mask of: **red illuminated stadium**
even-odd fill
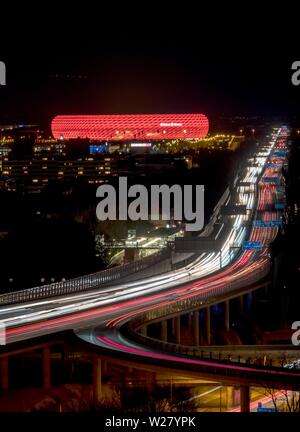
[[[53,119],[51,127],[54,138],[59,139],[66,139],[87,138],[94,140],[118,141],[147,139],[150,140],[173,139],[188,139],[204,137],[208,133],[209,123],[207,117],[202,114],[156,114],[152,115],[77,115],[73,116],[69,115],[59,115]]]

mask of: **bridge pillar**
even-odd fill
[[[45,389],[49,389],[51,386],[51,354],[50,347],[47,347],[43,348],[42,356],[43,360],[43,386]]]
[[[242,317],[244,313],[244,297],[242,294],[239,298],[239,308],[240,316]]]
[[[189,312],[188,315],[188,328],[189,330],[193,328],[193,317],[192,312]]]
[[[205,326],[206,332],[206,340],[208,345],[210,345],[211,341],[211,313],[210,306],[208,306],[204,311]]]
[[[175,317],[174,317],[172,318],[171,319],[171,336],[173,342],[175,339]]]
[[[197,310],[195,311],[194,312],[194,319],[193,324],[195,325],[193,326],[194,340],[195,346],[199,346],[200,342],[200,337],[199,320],[199,311]]]
[[[9,361],[8,356],[5,356],[0,359],[1,375],[1,387],[3,390],[7,390],[9,387]]]
[[[166,319],[162,321],[161,322],[161,331],[160,336],[161,334],[161,339],[163,342],[167,342],[168,340],[168,330],[167,325],[168,323]]]
[[[224,306],[224,313],[225,327],[225,331],[229,331],[230,329],[230,304],[229,300],[226,300]]]
[[[93,361],[93,397],[94,403],[96,403],[100,401],[102,397],[102,370],[101,359],[97,357],[95,357]]]
[[[253,311],[252,312],[253,306],[253,292],[249,292],[246,296],[247,306],[247,315],[250,316],[251,316]]]
[[[249,412],[250,410],[250,387],[248,386],[241,386],[240,389],[240,408],[241,412]]]
[[[175,342],[176,344],[180,344],[181,340],[181,327],[180,329],[181,324],[181,320],[180,315],[179,315],[175,317]]]

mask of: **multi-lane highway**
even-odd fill
[[[74,329],[84,340],[113,351],[118,351],[143,358],[147,357],[188,364],[194,363],[201,365],[201,361],[154,352],[150,349],[142,348],[135,344],[124,339],[118,330],[121,325],[132,317],[149,310],[161,308],[179,301],[197,298],[206,302],[219,296],[230,295],[237,289],[257,282],[268,273],[269,267],[268,245],[276,237],[278,226],[262,227],[255,225],[250,229],[253,219],[267,221],[280,220],[280,210],[274,209],[274,203],[278,201],[276,185],[269,178],[276,179],[281,176],[279,161],[272,157],[273,148],[282,148],[286,141],[286,130],[275,129],[269,141],[255,156],[255,163],[247,166],[243,176],[237,186],[237,204],[246,205],[248,210],[246,215],[234,215],[227,218],[224,227],[225,237],[220,251],[204,252],[186,267],[157,276],[144,278],[135,282],[120,283],[109,287],[101,287],[88,292],[37,300],[23,304],[14,304],[0,307],[0,318],[6,327],[7,343],[68,329]],[[246,239],[252,241],[261,241],[262,249],[258,251],[241,251],[241,242]],[[230,199],[225,204],[230,204]]]
[[[195,281],[191,281],[181,286],[168,291],[169,298],[160,303],[160,308],[177,299],[185,299],[192,298],[197,294],[198,298],[202,298],[205,303],[209,297],[217,298],[218,294],[226,292],[230,295],[237,288],[242,285],[246,286],[259,280],[265,274],[264,269],[268,270],[269,256],[268,246],[275,237],[279,228],[275,225],[281,220],[281,212],[273,206],[278,200],[278,192],[276,186],[277,178],[281,176],[282,161],[272,157],[269,151],[264,153],[262,157],[267,157],[269,161],[263,161],[264,168],[258,184],[258,199],[254,217],[253,226],[249,237],[249,241],[259,241],[263,248],[259,251],[243,251],[236,260],[224,269]],[[168,364],[173,363],[174,367],[187,368],[194,366],[204,367],[210,364],[214,369],[214,373],[225,374],[245,373],[256,374],[259,380],[262,372],[261,368],[256,369],[245,364],[227,364],[215,363],[211,361],[186,358],[180,355],[172,355],[157,351],[127,340],[119,331],[121,326],[136,315],[136,311],[123,312],[119,317],[108,320],[105,326],[87,330],[80,333],[81,338],[89,342],[107,349],[124,352],[134,357],[141,357],[154,362],[159,360]],[[278,377],[290,374],[285,371],[275,371],[266,367],[263,373],[268,375],[272,380],[272,373]],[[279,134],[274,148],[282,148],[285,141]],[[145,304],[139,312],[157,308],[157,305]],[[240,201],[248,205],[249,201],[241,192]],[[248,174],[247,182],[253,182],[253,171]],[[294,372],[294,378],[300,377],[300,373]],[[268,224],[263,225],[264,222],[276,222]],[[237,225],[239,216],[235,221]]]

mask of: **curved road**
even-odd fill
[[[196,298],[205,302],[223,295],[230,295],[241,286],[248,286],[260,280],[268,271],[268,245],[275,238],[278,228],[252,228],[249,240],[262,242],[263,247],[261,251],[246,251],[233,255],[231,245],[245,240],[246,230],[244,222],[249,220],[249,216],[233,216],[231,227],[222,247],[222,266],[220,270],[220,254],[215,252],[202,254],[191,264],[185,268],[141,281],[122,284],[89,292],[69,296],[37,301],[30,303],[1,307],[0,318],[7,328],[7,343],[72,328],[83,339],[100,347],[145,358],[165,360],[170,363],[175,362],[187,365],[208,366],[204,361],[173,356],[148,350],[122,338],[118,330],[121,325],[132,317],[152,309],[162,308],[180,301],[188,301]],[[256,156],[256,166],[248,167],[246,175],[242,182],[255,185],[260,174],[264,177],[277,177],[280,173],[274,166],[268,167],[267,161],[276,162],[270,155],[273,148],[281,148],[285,146],[286,138],[279,129],[271,138],[268,148]],[[277,196],[275,184],[260,181],[258,186],[259,194],[255,217],[265,221],[279,219],[279,212],[269,208],[276,202]],[[252,208],[255,200],[253,190],[240,185],[237,204],[246,204],[248,209]],[[230,365],[235,370],[253,371],[253,367]],[[210,367],[218,367],[224,370],[224,366],[210,363]],[[89,331],[81,330],[87,327],[96,327]],[[280,374],[288,374],[288,371],[281,371]],[[267,373],[274,374],[270,369]]]

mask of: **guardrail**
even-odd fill
[[[239,278],[221,287],[216,287],[213,291],[201,293],[184,299],[173,300],[172,303],[165,304],[161,304],[159,308],[153,309],[150,310],[137,315],[129,321],[133,328],[137,329],[144,325],[144,324],[159,320],[168,316],[172,316],[194,310],[207,307],[208,305],[221,302],[229,292],[233,297],[240,295],[241,290],[245,291],[256,283],[264,279],[269,274],[270,268],[270,263],[267,261],[266,263],[257,265],[257,268],[250,277]]]
[[[286,363],[286,358],[283,357],[277,360],[277,365],[275,362],[269,355],[265,355],[265,351],[261,351],[258,356],[250,356],[252,355],[243,356],[234,352],[224,353],[223,349],[218,351],[218,347],[211,348],[208,346],[189,346],[163,341],[147,336],[145,336],[135,331],[130,323],[123,325],[122,334],[129,339],[138,343],[144,346],[150,347],[156,350],[163,351],[172,354],[179,354],[179,355],[192,357],[203,360],[216,361],[227,364],[238,364],[257,366],[264,368],[283,368]],[[246,351],[250,353],[255,351],[255,348],[248,346]],[[242,352],[246,348],[242,345],[235,347],[238,351],[239,347]],[[294,368],[289,369],[299,370],[295,364]]]
[[[218,297],[221,297],[228,292],[233,290],[235,285],[241,285],[241,280],[231,283],[221,288],[217,288],[217,293],[214,293],[209,303],[208,293],[198,295],[197,297],[192,297],[188,299],[176,301],[169,305],[164,305],[158,309],[145,312],[122,324],[120,330],[123,335],[129,339],[148,347],[173,354],[178,354],[182,356],[187,356],[203,360],[215,361],[223,365],[236,364],[258,368],[263,372],[271,369],[276,370],[282,370],[286,362],[285,358],[278,360],[276,365],[274,361],[271,357],[264,358],[263,352],[258,356],[242,356],[234,352],[226,353],[218,351],[217,347],[212,348],[210,347],[186,346],[179,344],[159,340],[139,333],[138,330],[145,324],[149,324],[177,313],[205,307],[213,301],[218,301]],[[252,284],[264,278],[269,273],[269,263],[266,263],[261,269],[255,272],[249,280]],[[299,371],[296,366],[288,372]],[[239,347],[243,350],[243,344]],[[254,348],[249,347],[249,351]],[[242,284],[245,288],[245,283]]]
[[[116,267],[97,272],[92,274],[86,275],[68,280],[35,287],[19,291],[17,291],[0,295],[0,306],[9,304],[20,303],[54,296],[58,296],[94,289],[98,287],[115,281],[139,271],[143,270],[169,257],[171,252],[168,248],[155,254],[153,254],[139,260]]]

